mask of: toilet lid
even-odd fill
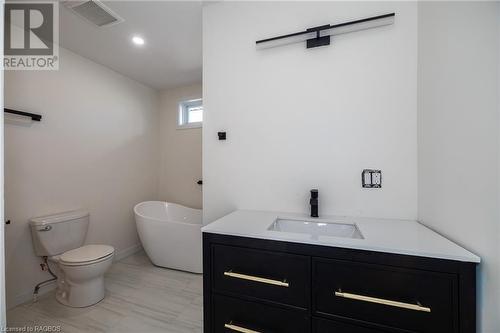
[[[61,261],[67,263],[82,263],[87,262],[94,261],[107,256],[113,254],[114,250],[113,246],[105,245],[86,245],[79,248],[68,251],[62,254],[60,258]]]

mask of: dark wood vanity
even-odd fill
[[[255,333],[380,333],[384,332],[471,333],[476,331],[476,263],[372,251],[225,235],[204,232],[203,239],[204,300],[204,333],[232,332]]]

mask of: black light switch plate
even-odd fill
[[[368,169],[364,169],[362,173],[362,187],[365,188],[381,188],[382,186],[382,175],[381,170]]]

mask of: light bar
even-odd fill
[[[256,46],[260,49],[276,47],[306,41],[307,43],[307,48],[312,48],[326,45],[330,45],[330,36],[334,36],[353,32],[394,24],[395,13],[381,15],[332,25],[325,25],[307,29],[303,31],[256,41]]]

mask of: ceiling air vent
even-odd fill
[[[113,25],[125,21],[115,13],[101,2],[92,0],[90,1],[64,1],[64,5],[78,15],[82,17],[95,25],[101,27]]]

